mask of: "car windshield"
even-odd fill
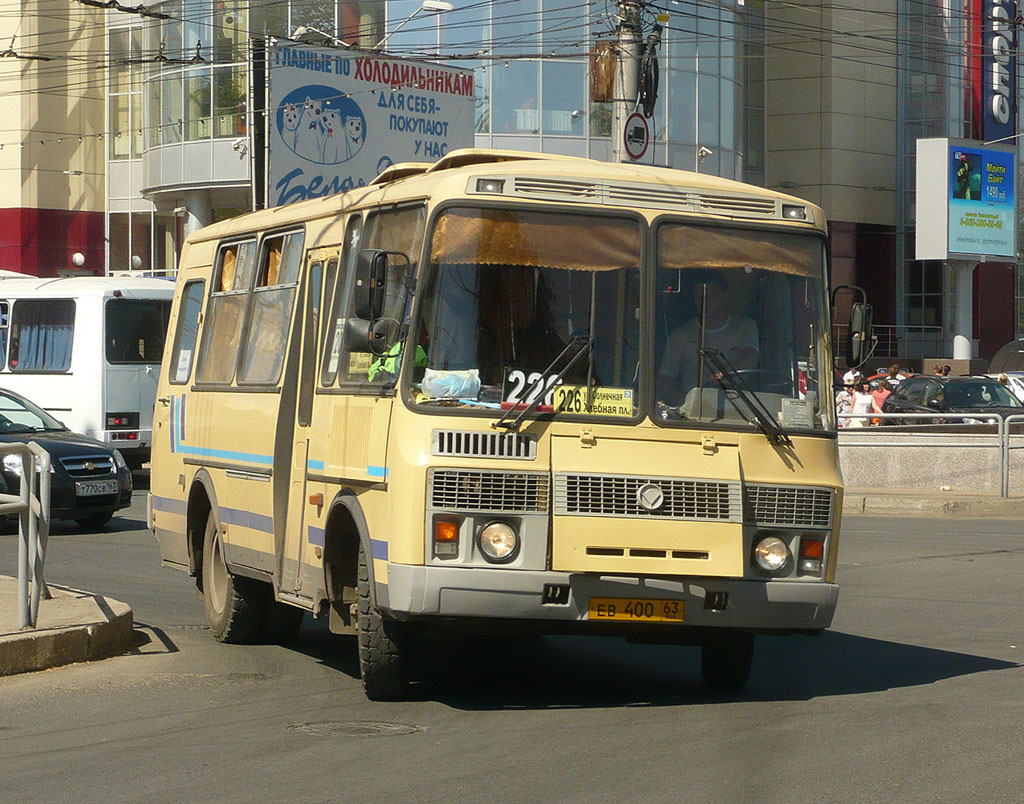
[[[0,393],[0,435],[62,430],[66,429],[63,424],[35,405],[4,393]]]
[[[429,265],[423,292],[422,312],[416,334],[416,357],[411,394],[415,402],[430,406],[473,407],[516,411],[534,404],[542,411],[566,411],[597,416],[634,417],[638,412],[640,333],[639,225],[630,219],[550,212],[458,208],[448,210],[438,217],[431,240]]]
[[[980,381],[978,382],[953,382],[947,383],[945,391],[947,405],[951,408],[1002,407],[1022,408],[1024,405],[1001,384],[996,381]]]
[[[821,429],[831,427],[834,413],[830,402],[828,333],[825,325],[824,246],[817,237],[766,231],[755,231],[672,223],[657,228],[657,263],[655,315],[655,397],[662,422],[751,420],[751,400],[785,428]]]

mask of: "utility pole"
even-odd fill
[[[625,149],[625,126],[627,118],[634,111],[639,91],[639,65],[641,56],[643,0],[618,0],[617,61],[614,75],[612,131],[613,157],[615,162],[632,162]]]

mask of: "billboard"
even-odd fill
[[[474,107],[474,81],[472,71],[423,62],[385,58],[372,53],[313,47],[299,44],[278,42],[268,47],[267,160],[267,206],[276,206],[337,193],[366,185],[387,167],[400,162],[434,162],[451,150],[473,146]]]
[[[1015,15],[1018,9],[1014,0],[984,0],[982,4],[983,34],[981,82],[984,108],[982,134],[986,142],[1011,137],[1015,134],[1016,70]]]
[[[967,260],[1002,259],[1013,262],[1016,258],[1016,232],[1015,151],[1010,146],[986,145],[978,142],[938,138],[917,140],[916,259],[962,259]]]

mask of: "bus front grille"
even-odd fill
[[[580,515],[589,516],[642,517],[697,521],[742,522],[741,486],[738,481],[721,481],[697,479],[657,478],[592,474],[560,473],[555,475],[555,514],[565,516]],[[641,497],[644,490],[653,491],[653,497]]]
[[[533,473],[490,471],[473,471],[450,469],[431,469],[428,473],[428,499],[432,508],[465,511],[512,512],[547,512],[549,501],[549,483],[547,473]]]
[[[499,433],[479,431],[444,430],[434,430],[432,434],[432,454],[438,456],[475,457],[484,458],[503,458],[521,460],[536,460],[537,438],[521,433]]]
[[[810,487],[782,486],[762,484],[746,484],[745,492],[746,520],[761,526],[829,529],[832,524],[834,493],[831,489]]]

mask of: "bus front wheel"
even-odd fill
[[[263,626],[265,592],[259,582],[234,576],[229,571],[224,557],[222,537],[212,510],[208,517],[205,531],[202,564],[202,576],[204,605],[211,630],[219,641],[230,643],[241,643],[254,641],[258,637]]]
[[[704,683],[710,688],[717,691],[734,691],[740,689],[748,680],[753,661],[755,636],[751,633],[726,631],[713,634],[704,640],[701,647],[701,670]]]
[[[358,556],[357,619],[357,632],[360,670],[365,694],[370,700],[393,700],[401,698],[407,693],[409,682],[407,668],[408,635],[403,632],[402,624],[385,619],[372,602],[370,592],[370,578],[366,554],[360,544]]]

